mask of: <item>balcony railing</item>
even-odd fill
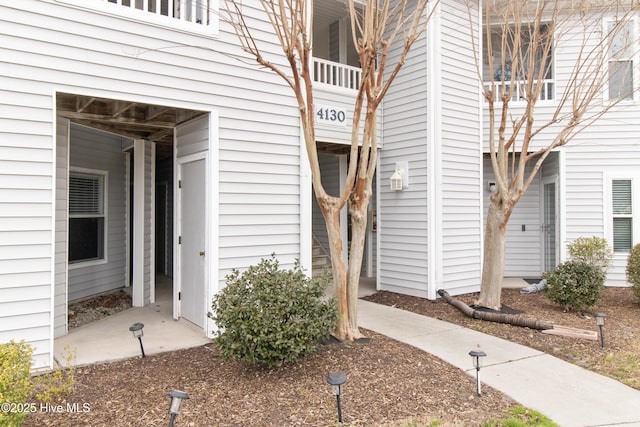
[[[513,82],[513,92],[512,91],[511,101],[516,102],[523,102],[527,100],[526,89],[526,80]],[[489,83],[485,82],[485,88],[487,91],[492,90],[492,83],[494,86],[494,101],[500,101],[503,85],[506,93],[508,93],[511,87],[512,82],[507,81],[503,82],[499,81]],[[549,101],[553,100],[554,88],[554,81],[549,79],[542,81],[542,89],[538,98],[538,101]]]
[[[313,58],[313,76],[314,82],[347,89],[357,90],[359,87],[361,79],[361,70],[360,68],[334,62],[317,58]]]
[[[160,16],[164,16],[177,19],[183,21],[206,26],[211,25],[210,0],[100,0],[104,3],[109,3],[135,10],[146,12]]]

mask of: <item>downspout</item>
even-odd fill
[[[436,288],[443,286],[442,257],[443,250],[442,227],[442,165],[441,161],[442,129],[442,123],[441,106],[442,102],[441,85],[441,1],[434,6],[431,2],[429,8],[436,8],[427,27],[427,51],[426,55],[427,65],[427,166],[428,187],[427,202],[428,225],[427,230],[428,248],[427,263],[427,299],[436,300]],[[431,13],[430,9],[427,14]]]

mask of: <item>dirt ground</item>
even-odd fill
[[[44,408],[29,416],[25,426],[140,426],[168,424],[169,390],[176,389],[186,391],[189,396],[174,426],[337,426],[336,400],[326,382],[327,372],[344,371],[349,378],[341,401],[344,421],[350,425],[373,426],[427,425],[436,420],[447,426],[475,426],[504,414],[515,403],[497,391],[484,387],[482,397],[475,396],[475,379],[430,355],[372,332],[364,331],[371,340],[362,343],[321,345],[316,353],[297,363],[273,370],[248,366],[243,363],[223,360],[212,345],[112,363],[78,368],[74,393],[64,401],[61,413]],[[547,335],[525,328],[470,319],[442,300],[432,301],[384,292],[376,294],[366,299],[439,318],[533,347],[640,388],[640,368],[638,364],[640,349],[640,308],[629,289],[604,289],[602,301],[593,309],[607,314],[605,350],[600,347],[600,342]],[[590,314],[567,312],[549,302],[542,293],[522,295],[516,290],[504,290],[502,302],[512,308],[524,311],[523,315],[581,329],[598,330]],[[471,304],[476,294],[457,297]]]

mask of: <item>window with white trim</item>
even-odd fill
[[[106,216],[105,212],[107,171],[71,171],[69,175],[69,220],[68,257],[69,263],[76,263],[90,261],[101,260],[105,258],[106,235],[105,230]]]
[[[610,37],[610,43],[608,51],[608,95],[609,99],[633,99],[634,78],[633,74],[634,64],[635,41],[634,34],[634,21],[628,21],[622,22],[608,21],[606,28],[608,37]]]
[[[613,238],[613,244],[614,252],[628,253],[633,245],[633,202],[632,181],[629,179],[615,179],[611,181],[612,189]]]

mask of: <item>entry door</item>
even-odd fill
[[[190,162],[181,164],[180,169],[180,189],[181,232],[179,239],[181,288],[179,301],[181,317],[203,328],[206,310],[205,303],[205,241],[206,183],[206,167],[204,158]]]
[[[556,177],[543,179],[543,210],[544,222],[542,228],[543,234],[544,256],[544,271],[553,271],[557,265],[558,247],[557,241],[558,235],[557,202],[558,198],[556,181]]]

